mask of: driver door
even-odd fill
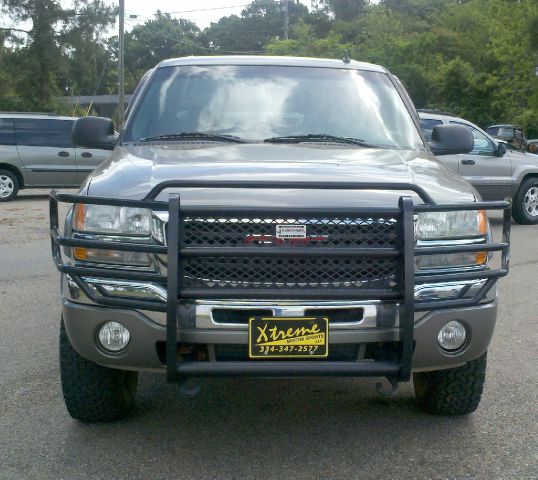
[[[468,153],[458,155],[458,171],[463,176],[478,190],[484,200],[501,200],[511,195],[511,188],[512,166],[509,156],[497,156],[495,143],[481,131],[467,124],[456,122],[450,122],[450,123],[464,126],[470,130],[473,135],[474,141],[474,147],[472,151]]]

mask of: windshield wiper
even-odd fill
[[[330,142],[352,144],[367,147],[377,148],[377,146],[368,143],[361,139],[340,136],[321,133],[316,134],[293,135],[274,137],[264,139],[264,142],[269,143],[291,143],[314,142]]]
[[[145,142],[161,140],[211,140],[224,141],[238,143],[246,143],[242,139],[236,136],[212,133],[194,132],[182,132],[180,133],[176,133],[153,136],[141,138],[140,141]]]

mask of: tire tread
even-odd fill
[[[533,185],[538,186],[538,177],[530,177],[525,180],[520,186],[518,192],[514,198],[513,205],[512,216],[515,221],[519,224],[526,225],[530,225],[538,223],[538,217],[535,219],[529,218],[525,212],[523,203],[525,194]]]
[[[475,411],[479,405],[484,386],[487,361],[487,352],[478,358],[460,367],[444,370],[414,374],[415,389],[420,407],[428,413],[444,415],[466,415]],[[423,382],[423,394],[417,387],[417,383]]]

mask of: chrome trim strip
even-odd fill
[[[307,304],[303,302],[283,301],[277,303],[273,301],[245,301],[223,300],[221,301],[198,301],[195,303],[196,315],[196,328],[203,329],[234,329],[245,330],[249,328],[246,324],[226,323],[218,323],[214,321],[212,313],[214,308],[225,308],[243,310],[247,310],[255,308],[272,310],[274,317],[293,316],[304,316],[305,310],[328,309],[332,309],[363,308],[363,319],[357,322],[353,322],[331,323],[331,329],[375,328],[377,325],[377,311],[381,301],[359,302],[340,302],[336,301],[314,302]]]
[[[167,296],[167,292],[165,288],[159,285],[151,283],[146,282],[128,281],[116,280],[103,278],[87,277],[81,277],[82,280],[91,285],[108,285],[122,287],[126,288],[131,287],[135,288],[146,289],[152,293],[163,301],[166,301]],[[102,295],[105,296],[110,296],[114,297],[114,295]],[[125,297],[130,298],[128,295]]]

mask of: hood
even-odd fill
[[[509,148],[508,147],[505,156],[506,157],[513,161],[519,162],[524,164],[528,164],[532,165],[536,167],[538,166],[538,155],[529,152],[525,152]]]
[[[208,180],[212,181],[243,180],[306,182],[369,182],[410,183],[423,187],[437,203],[469,202],[475,200],[475,191],[464,179],[442,165],[430,153],[411,150],[374,149],[342,146],[315,145],[180,143],[159,145],[126,145],[117,147],[111,157],[94,171],[83,189],[88,195],[141,199],[156,185],[166,180]],[[394,205],[401,195],[412,195],[416,203],[423,203],[417,195],[406,191],[378,191],[274,189],[249,190],[245,189],[191,189],[166,189],[156,199],[167,200],[169,193],[180,191],[183,204],[214,205],[290,206],[379,206]]]

